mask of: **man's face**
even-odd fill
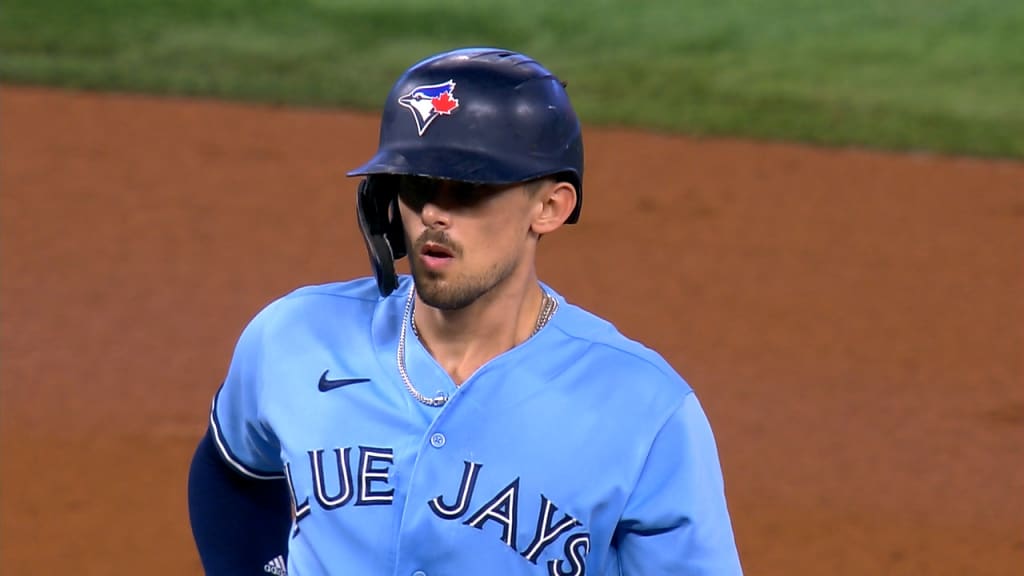
[[[407,238],[410,266],[420,298],[429,305],[441,309],[454,310],[467,306],[518,272],[532,265],[531,224],[540,207],[534,193],[522,185],[502,186],[476,185],[459,182],[404,176],[399,178],[399,207]]]

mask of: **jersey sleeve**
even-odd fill
[[[725,497],[723,480],[716,444],[707,417],[692,391],[660,430],[651,447],[646,464],[628,502],[616,534],[622,576],[686,575],[691,576],[730,576],[742,574]]]
[[[266,333],[273,317],[274,303],[255,316],[239,337],[224,381],[214,398],[211,410],[210,424],[216,446],[222,457],[240,473],[256,478],[271,479],[284,477],[283,466],[280,455],[280,445],[273,431],[262,417],[262,398],[265,387],[263,363],[266,355]]]

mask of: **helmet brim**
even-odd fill
[[[474,150],[461,149],[454,147],[392,147],[380,151],[363,165],[347,173],[349,177],[385,174],[418,176],[475,183],[506,184],[525,182],[552,174],[544,172],[536,172],[536,166],[546,164],[531,158],[499,157]]]

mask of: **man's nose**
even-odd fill
[[[443,196],[436,194],[423,204],[420,214],[422,222],[426,227],[434,229],[441,228],[447,228],[450,223],[450,211],[444,207],[446,205],[443,200]]]

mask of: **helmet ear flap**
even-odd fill
[[[397,203],[397,190],[388,190],[385,181],[378,177],[367,177],[360,182],[357,193],[357,218],[380,293],[385,298],[398,287],[398,280],[394,261],[406,255],[405,240]]]
[[[389,205],[389,222],[386,234],[394,259],[398,260],[406,256],[407,250],[405,235],[398,204],[398,195],[396,191],[391,197]]]

